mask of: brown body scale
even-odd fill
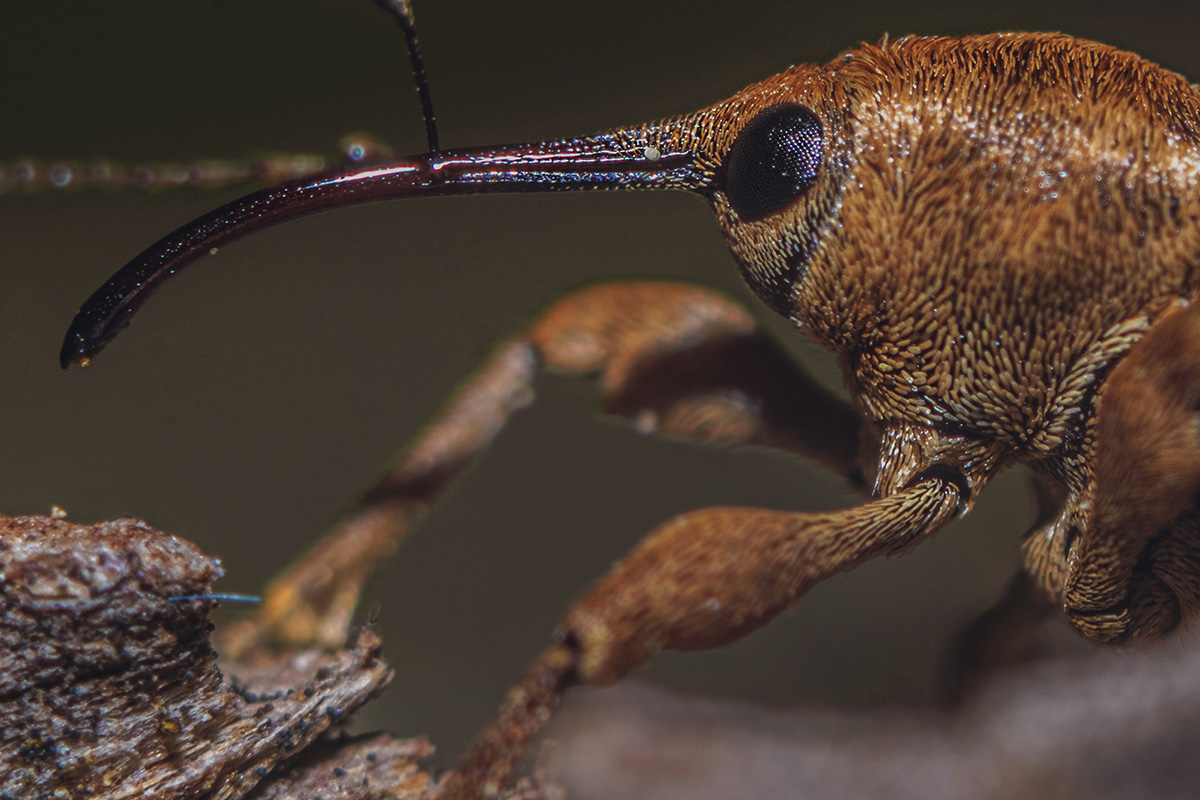
[[[992,36],[961,40],[907,40],[859,51],[841,72],[851,98],[853,166],[836,225],[800,285],[794,315],[817,339],[842,348],[846,373],[861,407],[883,432],[879,489],[894,491],[935,460],[959,467],[973,480],[985,480],[1005,464],[1030,460],[1066,492],[1065,516],[1032,537],[1028,549],[1052,593],[1061,599],[1071,530],[1084,528],[1095,479],[1092,455],[1099,379],[1151,323],[1196,294],[1200,253],[1200,99],[1186,80],[1131,54],[1065,37]],[[883,125],[894,137],[867,137]]]
[[[752,287],[760,274],[772,274],[796,229],[820,238],[807,264],[798,266],[789,316],[816,341],[838,353],[855,401],[882,435],[875,491],[889,495],[935,463],[955,466],[978,486],[1012,463],[1031,462],[1066,495],[1064,516],[1029,539],[1029,560],[1047,589],[1061,600],[1071,530],[1083,529],[1094,480],[1092,456],[1099,380],[1157,318],[1196,296],[1200,255],[1200,97],[1184,78],[1130,53],[1060,35],[1002,34],[963,38],[904,38],[850,51],[826,66],[799,66],[750,88],[716,109],[750,113],[797,94],[836,132],[828,162],[842,167],[825,173],[809,201],[762,223],[744,224],[721,213],[721,223]],[[833,211],[813,221],[812,199]],[[1117,634],[1085,631],[1102,639]]]

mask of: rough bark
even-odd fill
[[[380,657],[380,638],[364,629],[341,652],[304,651],[276,654],[259,651],[237,663],[220,662],[210,642],[211,585],[221,574],[220,564],[189,543],[131,519],[81,526],[58,517],[0,517],[0,800],[156,798],[160,800],[310,799],[365,800],[426,797],[436,783],[417,763],[434,749],[425,739],[397,739],[385,734],[349,738],[340,725],[387,684],[393,674]]]

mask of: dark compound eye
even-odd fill
[[[725,193],[730,205],[740,218],[747,221],[757,220],[787,207],[804,194],[815,183],[822,158],[822,129],[819,120],[809,109],[799,105],[790,104],[772,107],[762,112],[743,129],[730,149],[725,164]]]

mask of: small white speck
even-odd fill
[[[218,253],[218,249],[217,247],[214,247],[210,248],[209,253],[210,255],[214,255]]]
[[[644,409],[637,414],[633,421],[634,430],[638,433],[644,435],[648,435],[654,433],[658,427],[658,415],[653,411],[648,409]]]
[[[661,157],[661,153],[658,148],[651,146],[646,146],[643,150],[643,155],[647,161],[658,161]]]

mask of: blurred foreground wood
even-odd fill
[[[1200,631],[1188,631],[1147,651],[1125,652],[1106,650],[1029,665],[998,678],[954,712],[892,709],[782,711],[736,702],[686,697],[630,683],[606,690],[578,692],[567,699],[549,736],[557,740],[557,755],[548,771],[551,779],[563,782],[574,800],[617,798],[624,800],[726,800],[730,798],[788,798],[792,800],[998,800],[1010,798],[1025,800],[1182,800],[1200,795]]]

